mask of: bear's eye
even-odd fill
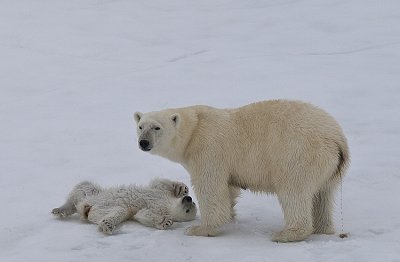
[[[186,213],[189,213],[191,211],[188,209],[187,208]]]
[[[157,130],[160,130],[160,127],[156,127],[153,129]]]
[[[139,126],[139,128],[141,131],[143,127],[141,126]]]

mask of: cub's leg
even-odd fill
[[[76,185],[70,193],[65,203],[61,206],[57,208],[54,208],[51,213],[57,216],[62,217],[66,217],[71,215],[77,212],[76,205],[86,197],[96,195],[103,190],[102,188],[90,182],[85,181]]]
[[[158,229],[164,230],[172,226],[173,222],[172,218],[169,216],[160,214],[150,209],[141,209],[134,215],[134,219],[138,221],[140,223],[146,226],[150,227],[154,227]]]
[[[127,208],[123,208],[118,206],[110,207],[102,207],[95,205],[90,208],[87,217],[89,221],[93,223],[98,224],[100,231],[107,234],[112,234],[116,227],[124,221],[128,220],[133,215]]]
[[[281,205],[284,213],[285,225],[283,230],[277,233],[273,237],[273,241],[280,242],[288,242],[299,241],[303,240],[311,234],[313,233],[312,216],[312,197],[308,194],[301,194],[293,190],[288,190],[289,192],[278,194],[278,198]]]
[[[319,192],[314,195],[313,202],[313,217],[314,233],[319,234],[334,234],[335,232],[333,220],[332,215],[333,210],[334,194],[337,185],[337,181],[330,181],[327,185],[322,188]]]
[[[189,188],[183,183],[166,179],[162,179],[158,178],[153,180],[150,184],[150,188],[153,188],[172,192],[175,197],[180,198],[180,197],[188,195],[189,191]]]

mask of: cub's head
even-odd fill
[[[150,152],[150,153],[168,157],[167,155],[173,146],[173,141],[176,135],[176,130],[180,123],[180,114],[167,111],[161,111],[142,114],[144,113],[137,112],[133,115],[137,124],[138,145],[141,150]]]
[[[170,212],[171,214],[172,220],[176,222],[182,222],[194,220],[196,216],[197,210],[196,204],[193,202],[191,197],[189,196],[183,196],[185,197],[178,198],[171,208]]]

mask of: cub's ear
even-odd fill
[[[176,114],[171,115],[171,119],[174,125],[177,126],[179,125],[180,121],[180,115],[178,113],[174,113]]]
[[[143,113],[139,112],[135,112],[134,114],[134,118],[136,123],[140,123],[139,122],[142,117]]]

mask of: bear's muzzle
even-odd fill
[[[139,141],[139,146],[141,150],[145,151],[149,151],[153,148],[152,147],[149,141],[144,139]]]

